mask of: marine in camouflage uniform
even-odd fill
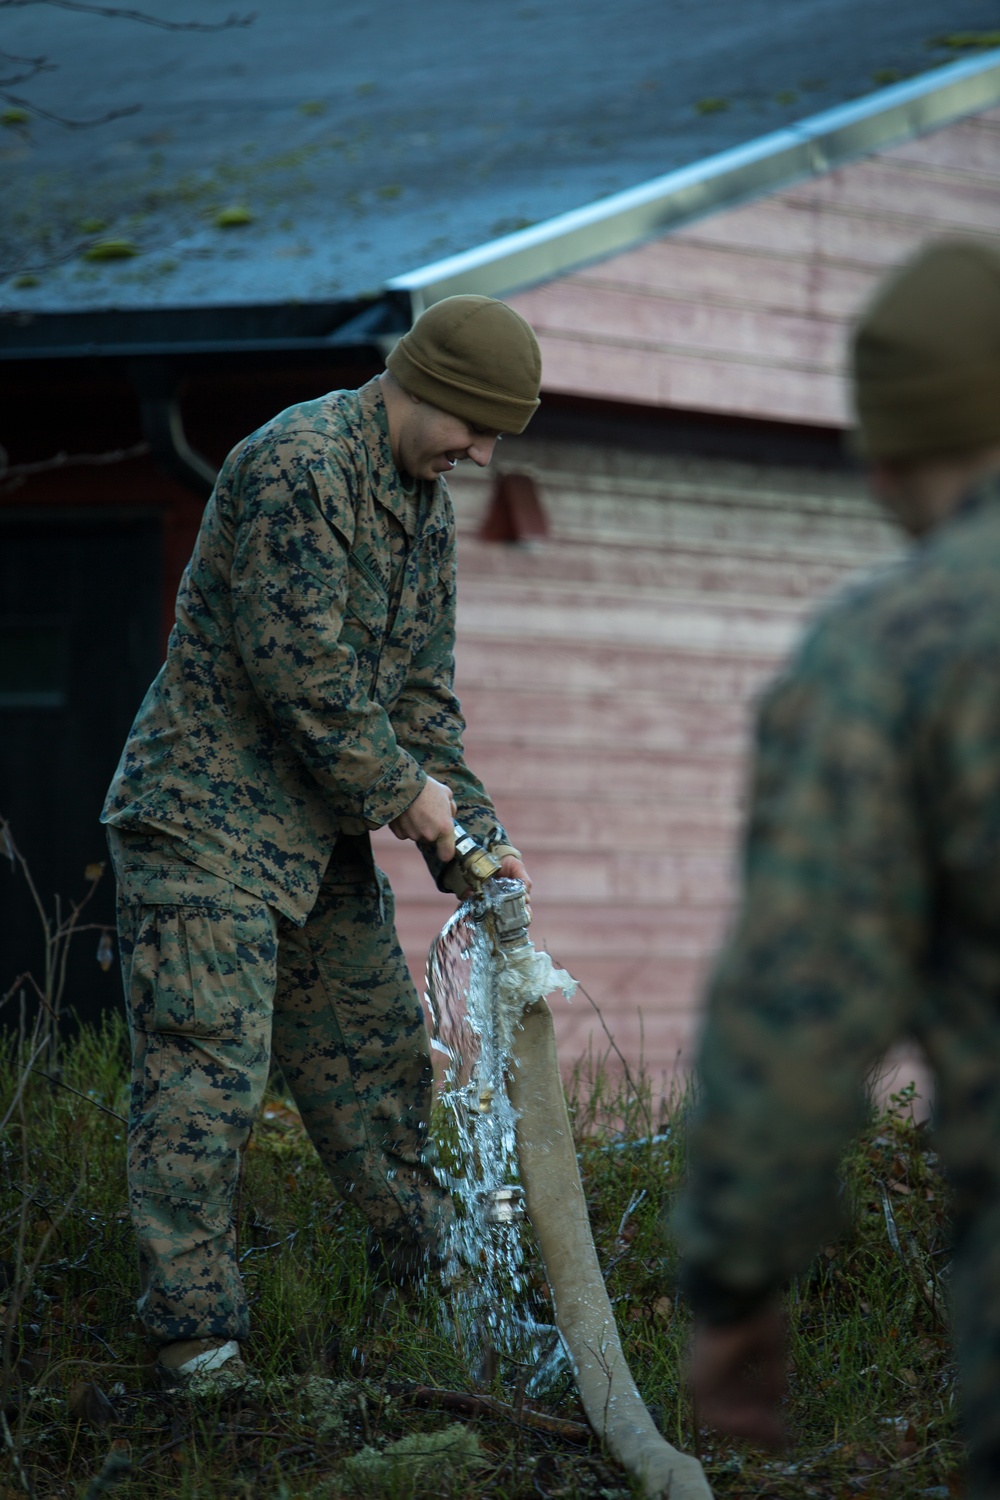
[[[248,1332],[247,1308],[235,1258],[233,1204],[241,1157],[275,1055],[332,1182],[364,1211],[397,1275],[435,1252],[449,1207],[424,1159],[432,1078],[423,1015],[394,931],[392,892],[373,860],[368,831],[390,823],[399,836],[418,837],[408,819],[427,788],[440,794],[448,835],[421,848],[437,876],[452,838],[448,790],[462,823],[516,872],[524,873],[485,790],[463,761],[463,720],[452,688],[456,582],[454,517],[443,474],[460,456],[487,462],[500,428],[521,431],[536,406],[540,366],[534,335],[516,313],[489,298],[449,298],[424,315],[389,358],[390,372],[356,391],[341,391],[283,412],[233,450],[219,476],[181,585],[166,661],[137,715],[103,811],[118,881],[120,946],[134,1057],[128,1152],[131,1211],[140,1249],[142,1323],[157,1344],[187,1351],[190,1341],[239,1340]]]
[[[905,1034],[918,1039],[936,1075],[936,1137],[955,1192],[958,1243],[953,1274],[955,1323],[974,1496],[1000,1496],[1000,547],[1000,256],[959,242],[930,249],[879,294],[856,334],[855,368],[860,424],[876,490],[921,540],[900,564],[847,593],[813,627],[791,665],[766,694],[760,710],[740,914],[711,981],[699,1064],[702,1092],[690,1139],[690,1177],[672,1223],[685,1262],[681,1279],[699,1319],[691,1360],[702,1415],[735,1434],[775,1440],[783,1354],[771,1296],[805,1265],[836,1228],[838,1159],[866,1112],[865,1077],[890,1045]]]

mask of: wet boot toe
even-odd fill
[[[243,1361],[239,1343],[222,1335],[177,1342],[164,1346],[159,1352],[155,1368],[157,1379],[162,1389],[187,1391],[196,1395],[226,1394],[244,1388],[254,1380]]]

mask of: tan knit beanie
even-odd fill
[[[953,239],[929,245],[881,285],[856,329],[853,351],[854,394],[862,451],[868,459],[890,461],[914,460],[981,448],[1000,441],[1000,254],[985,245]]]
[[[515,434],[522,432],[538,406],[542,363],[537,340],[528,323],[507,304],[484,296],[460,295],[441,300],[426,310],[389,353],[386,366],[407,391],[465,421],[494,431]]]

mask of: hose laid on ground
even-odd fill
[[[513,1062],[508,1079],[509,1095],[517,1114],[516,1141],[527,1213],[536,1236],[554,1302],[557,1325],[573,1362],[580,1397],[589,1421],[615,1458],[639,1481],[650,1500],[711,1500],[711,1492],[699,1460],[674,1448],[657,1431],[629,1371],[593,1242],[558,1065],[552,1016],[544,998],[527,1004],[513,1042]]]
[[[496,1060],[505,1063],[506,1093],[513,1110],[517,1158],[527,1214],[534,1229],[554,1304],[557,1327],[572,1361],[580,1397],[590,1424],[616,1459],[640,1483],[646,1500],[713,1500],[699,1460],[676,1449],[659,1434],[641,1398],[629,1370],[595,1250],[559,1070],[552,1016],[543,996],[561,987],[568,998],[576,984],[566,972],[554,968],[549,955],[535,949],[528,936],[530,916],[525,885],[519,880],[500,878],[500,864],[456,823],[456,878],[450,887],[460,894],[477,891],[480,903],[461,907],[481,937],[488,935],[494,970],[487,1015],[474,1018],[473,1030],[490,1031]],[[438,943],[450,933],[454,918],[432,946],[428,966],[428,994],[437,1036],[441,1028],[443,996],[438,992]]]

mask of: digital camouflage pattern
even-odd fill
[[[378,1237],[403,1270],[438,1244],[451,1208],[423,1159],[431,1100],[431,1070],[421,1007],[393,931],[393,899],[386,880],[372,865],[366,839],[353,839],[350,854],[327,873],[308,921],[299,928],[240,887],[192,864],[166,836],[110,832],[118,886],[120,944],[133,1054],[128,1167],[131,1212],[141,1255],[140,1319],[155,1341],[165,1343],[213,1334],[243,1339],[248,1331],[247,1307],[238,1269],[233,1209],[241,1158],[267,1082],[272,1050],[335,1188],[363,1211]]]
[[[119,886],[119,926],[134,1068],[129,1137],[129,1183],[142,1272],[141,1318],[157,1343],[211,1335],[246,1336],[247,1317],[234,1246],[233,1206],[241,1155],[265,1086],[272,1048],[331,1180],[368,1218],[391,1276],[433,1260],[450,1206],[424,1162],[432,1073],[421,1008],[394,931],[392,894],[373,860],[368,831],[402,814],[431,775],[451,786],[463,824],[489,844],[506,840],[485,790],[463,762],[463,720],[452,687],[456,579],[454,517],[444,480],[407,487],[393,462],[381,387],[374,382],[285,410],[234,450],[220,474],[179,592],[166,661],[140,709],[104,806]]]
[[[673,1219],[689,1296],[702,1317],[722,1322],[749,1310],[804,1266],[836,1227],[838,1157],[865,1115],[865,1075],[891,1043],[908,1033],[920,1042],[935,1072],[937,1142],[955,1191],[958,1237],[953,1283],[975,1495],[1000,1494],[1000,909],[1000,485],[991,481],[890,571],[852,590],[812,628],[790,669],[771,687],[760,710],[755,775],[746,837],[743,905],[711,981],[700,1057],[701,1101],[690,1131],[690,1179]]]
[[[392,459],[386,412],[377,379],[356,391],[342,391],[289,408],[237,446],[223,466],[180,589],[166,661],[138,713],[106,801],[103,821],[124,828],[153,828],[170,835],[197,864],[253,893],[293,921],[305,921],[337,837],[383,826],[407,809],[430,775],[451,787],[463,826],[480,839],[502,838],[489,797],[463,761],[464,722],[452,687],[456,569],[454,515],[444,480],[405,487]]]

